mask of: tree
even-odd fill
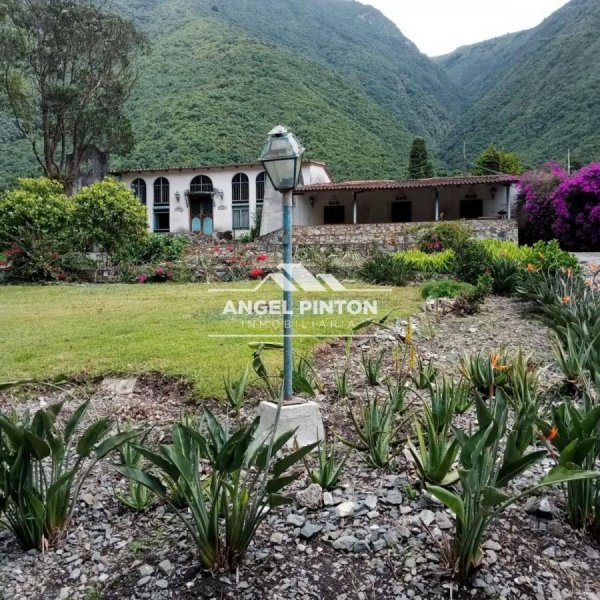
[[[409,161],[409,169],[408,174],[411,179],[420,179],[433,177],[434,173],[432,164],[429,159],[426,143],[425,139],[418,137],[413,140]]]
[[[20,133],[29,141],[34,155],[47,177],[60,181],[69,194],[82,163],[91,150],[98,149],[109,152],[126,153],[133,147],[132,128],[122,109],[137,78],[136,57],[146,49],[146,40],[129,21],[108,13],[88,0],[0,0],[0,94]]]
[[[81,248],[89,248],[95,245],[104,251],[111,254],[125,251],[130,246],[135,246],[143,242],[147,236],[147,222],[146,209],[135,196],[129,187],[111,178],[83,189],[74,197],[73,230]]]
[[[478,156],[475,162],[475,167],[473,171],[474,175],[515,174],[521,174],[524,170],[521,160],[517,154],[501,149],[497,149],[494,145],[490,145]]]

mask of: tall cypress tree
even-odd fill
[[[413,142],[410,154],[408,174],[410,179],[420,179],[433,177],[434,173],[432,164],[429,158],[425,139],[418,137],[413,140]]]

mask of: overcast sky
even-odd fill
[[[402,33],[417,45],[422,52],[431,56],[441,55],[450,52],[460,46],[482,41],[508,33],[530,28],[535,26],[557,9],[566,4],[569,0],[369,0],[358,0],[364,4],[372,4],[398,25]]]

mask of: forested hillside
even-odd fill
[[[490,142],[518,152],[531,166],[550,159],[565,160],[569,148],[578,161],[585,162],[600,159],[600,112],[599,108],[600,86],[600,37],[600,2],[596,0],[573,0],[534,29],[514,36],[509,36],[467,48],[463,48],[439,60],[464,96],[473,103],[447,136],[442,146],[442,154],[450,164],[462,165],[463,140],[467,145],[468,156],[472,157]]]
[[[405,177],[410,144],[415,136],[426,137],[438,171],[464,168],[463,146],[466,142],[468,163],[490,142],[519,153],[528,165],[565,157],[569,147],[577,160],[585,162],[600,158],[600,81],[599,0],[573,0],[534,29],[463,48],[433,60],[420,53],[395,25],[375,9],[351,0],[112,0],[105,6],[130,18],[147,33],[153,50],[143,63],[141,77],[128,106],[137,143],[130,157],[113,156],[113,167],[146,166],[255,160],[266,132],[278,121],[292,126],[309,150],[309,156],[327,161],[336,177]],[[0,185],[16,176],[38,171],[28,146],[22,142],[10,119],[0,114]]]

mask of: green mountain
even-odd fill
[[[113,157],[114,167],[249,160],[255,159],[267,131],[279,121],[293,128],[314,157],[326,160],[337,177],[404,177],[410,144],[414,135],[425,135],[433,146],[449,129],[461,104],[442,68],[420,53],[391,22],[372,7],[345,0],[111,0],[110,8],[133,19],[148,34],[154,48],[143,64],[142,77],[129,106],[138,145],[129,157]],[[14,144],[0,142],[0,180],[32,170],[31,162],[22,162],[22,144],[17,154]]]
[[[491,142],[517,152],[532,166],[550,159],[564,159],[569,148],[580,162],[600,159],[600,113],[597,109],[600,89],[600,41],[595,33],[600,29],[600,2],[596,0],[573,0],[534,29],[463,48],[437,59],[426,58],[380,11],[352,0],[110,0],[108,7],[132,19],[148,34],[153,50],[144,60],[140,80],[128,105],[137,143],[130,157],[113,156],[113,167],[141,167],[255,160],[267,131],[277,122],[291,126],[309,150],[309,157],[326,160],[337,178],[405,177],[410,145],[414,136],[426,137],[439,171],[463,167],[463,142],[470,161]],[[0,186],[18,175],[38,172],[29,149],[8,117],[0,115]]]
[[[553,158],[565,162],[568,150],[582,163],[600,159],[600,111],[597,106],[600,93],[600,40],[597,33],[600,29],[600,2],[596,0],[573,0],[534,29],[458,50],[438,60],[458,88],[469,106],[442,143],[442,154],[451,165],[462,165],[463,141],[470,159],[491,142],[517,152],[532,166]]]

